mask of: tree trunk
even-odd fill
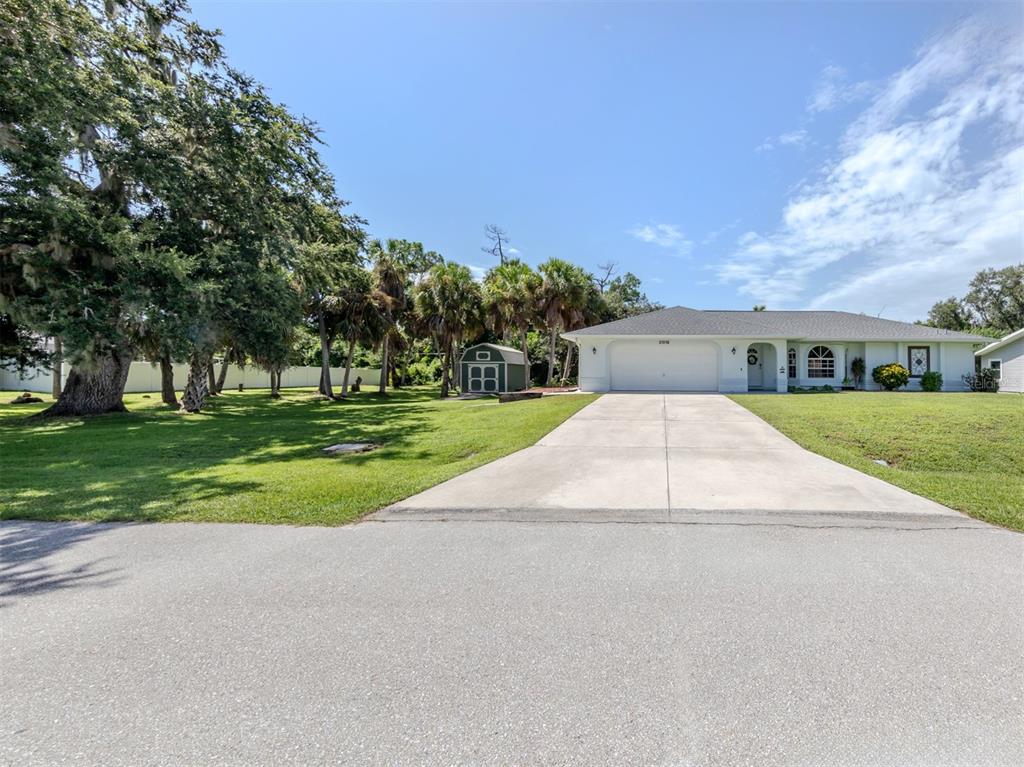
[[[452,347],[452,351],[450,356],[451,374],[451,380],[453,387],[457,392],[461,392],[461,366],[457,363],[460,357],[459,350],[459,345],[453,342]]]
[[[407,385],[408,379],[408,370],[410,354],[408,348],[403,354],[401,358],[400,365],[396,363],[394,387],[396,388]]]
[[[169,354],[165,353],[161,357],[159,362],[161,373],[161,395],[162,401],[166,404],[174,406],[178,406],[173,378],[173,364]]]
[[[449,396],[450,384],[450,369],[451,343],[449,340],[445,340],[442,364],[441,398],[446,398]]]
[[[52,396],[55,400],[60,398],[62,390],[62,369],[63,363],[62,342],[59,336],[53,336],[53,356],[51,364]]]
[[[212,359],[212,356],[207,363],[206,370],[208,380],[207,383],[207,388],[208,396],[217,396],[217,385],[215,371]]]
[[[41,417],[95,415],[113,412],[126,412],[123,395],[133,355],[113,353],[98,359],[93,366],[86,368],[72,368],[58,400],[50,407],[37,415]]]
[[[525,330],[522,331],[522,337],[521,341],[522,349],[528,382],[529,382],[529,376],[530,364],[528,346],[528,332]]]
[[[207,373],[210,365],[209,356],[194,352],[190,358],[188,379],[179,408],[183,412],[197,413],[201,411],[209,392],[208,387],[209,382]]]
[[[382,343],[382,356],[381,371],[378,389],[379,395],[384,395],[386,391],[389,363],[389,339],[386,335]]]
[[[556,328],[552,326],[549,332],[549,349],[548,362],[547,381],[546,385],[549,387],[553,385],[554,381],[556,344]]]
[[[270,369],[270,387],[271,385],[270,397],[274,399],[280,398],[280,393],[281,371],[278,369]]]
[[[322,297],[318,290],[316,296],[318,303],[318,329],[321,348],[321,370],[320,393],[324,396],[334,400],[334,395],[330,372],[330,340],[327,330],[322,305]]]
[[[347,397],[348,391],[351,366],[354,355],[354,349],[357,341],[354,338],[350,340],[346,358],[345,369],[343,377],[341,397],[343,398]]]
[[[225,383],[228,370],[229,369],[230,359],[233,355],[233,349],[229,349],[225,354],[216,381],[215,392],[218,394],[222,393]]]
[[[562,385],[564,386],[568,380],[571,366],[572,355],[574,344],[567,341],[567,347],[561,381]]]

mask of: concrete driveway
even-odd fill
[[[0,765],[489,765],[522,764],[870,767],[889,765],[1016,767],[1024,762],[1024,536],[973,521],[807,454],[720,396],[606,395],[533,447],[356,524],[334,529],[244,525],[101,525],[0,522]],[[744,473],[739,489],[719,478]]]
[[[529,448],[455,478],[397,504],[378,515],[377,519],[403,517],[572,519],[580,512],[607,520],[638,521],[666,521],[759,514],[775,518],[825,515],[836,520],[869,516],[876,519],[976,526],[982,524],[933,502],[805,450],[750,412],[720,394],[613,393],[602,396]]]

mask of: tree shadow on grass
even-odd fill
[[[19,522],[0,522],[0,608],[10,605],[13,599],[71,588],[108,586],[120,580],[119,569],[105,565],[105,558],[95,559],[71,566],[63,566],[57,561],[47,561],[59,553],[108,530],[109,526],[102,525]]]
[[[227,393],[212,400],[206,414],[183,416],[158,406],[132,402],[133,412],[96,417],[32,421],[6,418],[0,427],[3,450],[0,459],[4,500],[0,508],[1,518],[162,521],[187,516],[190,506],[262,490],[261,476],[251,479],[251,467],[319,458],[322,448],[338,442],[372,442],[384,448],[360,458],[359,466],[369,457],[429,458],[431,453],[414,443],[440,428],[441,418],[424,403],[437,400],[431,391],[406,390],[384,397],[363,395],[339,402],[320,400],[311,393],[291,394],[277,401],[257,392]]]

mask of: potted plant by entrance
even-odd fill
[[[842,390],[854,390],[854,381],[849,376],[845,376],[842,382]]]
[[[860,388],[863,384],[866,368],[865,362],[862,358],[858,357],[852,360],[850,364],[850,368],[853,378],[854,388]]]

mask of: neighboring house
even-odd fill
[[[527,387],[527,380],[523,352],[513,348],[494,344],[483,343],[467,348],[461,358],[461,377],[464,391],[476,393],[493,393],[518,391]]]
[[[849,365],[855,357],[864,359],[866,370],[864,388],[879,389],[870,378],[873,367],[897,361],[912,371],[908,389],[919,389],[921,374],[932,370],[943,374],[943,390],[965,391],[962,376],[975,371],[974,351],[990,338],[850,313],[827,311],[702,311],[679,306],[562,334],[564,338],[579,344],[580,390],[598,392],[619,390],[744,392],[754,390],[786,392],[789,386],[841,386],[844,378],[853,378]]]
[[[999,391],[1004,392],[1024,393],[1024,328],[1008,335],[1001,339],[990,344],[974,353],[979,360],[982,368],[991,368],[997,371],[997,376],[1000,382]]]

